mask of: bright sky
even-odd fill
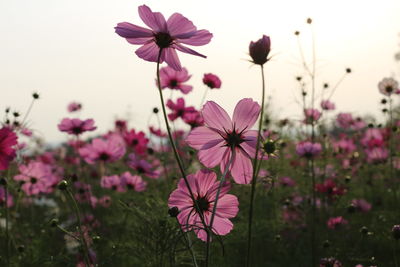
[[[36,103],[28,119],[30,127],[48,141],[52,142],[66,139],[66,135],[58,132],[57,125],[63,117],[72,116],[66,112],[66,105],[73,100],[83,102],[84,110],[78,117],[85,118],[94,118],[98,127],[97,133],[104,132],[112,126],[115,118],[130,118],[130,127],[146,130],[152,108],[160,105],[155,86],[155,64],[142,61],[133,53],[138,47],[129,44],[115,33],[113,28],[119,22],[125,21],[144,26],[137,12],[137,7],[144,3],[154,11],[162,12],[167,19],[173,12],[179,12],[194,22],[199,29],[207,29],[215,35],[210,44],[195,49],[209,57],[205,59],[180,53],[181,62],[193,76],[190,81],[195,90],[186,98],[188,103],[198,107],[204,90],[201,80],[204,73],[212,72],[220,76],[223,83],[221,91],[209,91],[208,99],[216,101],[230,112],[241,98],[250,97],[260,100],[260,70],[247,62],[248,44],[265,34],[271,36],[273,60],[266,65],[267,93],[272,97],[273,113],[279,117],[299,118],[300,109],[294,97],[299,98],[300,92],[294,77],[303,73],[296,38],[293,33],[298,29],[301,33],[300,38],[307,60],[311,61],[311,42],[310,27],[305,22],[307,17],[312,17],[316,41],[318,88],[325,82],[333,84],[341,77],[346,67],[351,67],[353,71],[338,89],[333,98],[339,110],[355,112],[361,115],[367,113],[378,114],[380,96],[376,85],[383,77],[399,75],[399,67],[394,60],[394,54],[399,51],[400,13],[400,0],[369,1],[365,0],[242,1],[220,1],[210,0],[196,1],[180,0],[158,1],[52,0],[15,0],[0,2],[0,88],[1,93],[0,110],[8,106],[24,113],[31,100],[31,95],[35,90],[41,94],[41,100]],[[175,92],[173,98],[179,97],[181,93]],[[157,123],[153,117],[152,124]]]

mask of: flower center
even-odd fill
[[[145,173],[145,169],[142,167],[140,166],[136,168],[137,172],[141,174],[144,173]]]
[[[166,48],[170,46],[173,41],[173,38],[169,35],[171,34],[167,33],[160,32],[156,34],[155,35],[155,41],[157,45],[161,48]]]
[[[106,160],[110,159],[110,155],[104,152],[99,155],[99,159],[103,161],[108,161]]]
[[[133,145],[131,146],[135,146],[138,145],[139,141],[137,139],[133,139],[131,143]]]
[[[72,128],[72,132],[76,135],[77,135],[83,132],[82,128],[80,126],[76,126]]]
[[[197,197],[197,198],[196,202],[201,212],[208,211],[208,210],[210,206],[210,202],[204,197]]]
[[[387,86],[386,86],[385,90],[386,88],[386,92],[391,93],[393,91],[393,87],[389,85]]]
[[[37,183],[37,179],[33,177],[32,176],[30,180],[31,184],[36,184]]]
[[[170,79],[169,87],[174,88],[178,86],[178,81],[174,79],[172,79],[171,81]]]
[[[242,132],[238,133],[234,128],[233,131],[229,133],[227,131],[226,133],[226,137],[224,137],[225,140],[227,144],[225,145],[232,148],[237,147],[243,142],[245,141],[243,137],[242,136]]]

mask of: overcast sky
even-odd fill
[[[126,21],[144,26],[137,12],[137,7],[144,3],[154,11],[162,12],[167,19],[173,12],[179,12],[191,20],[200,29],[207,29],[215,35],[209,45],[195,48],[201,53],[208,55],[208,59],[179,54],[182,63],[192,75],[190,83],[195,89],[186,98],[188,103],[198,107],[204,90],[201,80],[204,73],[213,72],[221,77],[222,89],[209,92],[208,99],[216,101],[230,112],[241,98],[250,97],[260,100],[260,70],[248,63],[248,44],[265,34],[271,37],[273,59],[266,65],[267,94],[272,97],[273,113],[279,117],[299,118],[300,107],[296,102],[300,92],[294,77],[304,73],[294,31],[300,30],[300,39],[307,62],[311,61],[311,42],[310,27],[305,22],[307,17],[313,18],[317,61],[317,85],[320,89],[325,81],[333,85],[349,66],[354,72],[344,80],[332,99],[340,111],[356,112],[359,116],[366,113],[379,114],[379,96],[377,84],[382,78],[399,75],[399,67],[394,60],[394,54],[399,51],[400,13],[400,0],[362,1],[349,0],[259,1],[196,1],[180,0],[158,1],[50,0],[0,0],[0,88],[1,93],[0,110],[8,106],[23,113],[31,102],[31,92],[38,91],[42,99],[36,103],[28,120],[30,127],[49,142],[65,140],[66,135],[57,131],[57,124],[65,117],[72,116],[66,112],[66,105],[73,100],[82,102],[84,107],[81,118],[94,118],[98,127],[97,133],[104,132],[111,127],[115,118],[129,118],[131,127],[146,131],[152,108],[160,104],[154,82],[156,64],[141,60],[133,53],[138,47],[129,44],[113,31],[118,22]],[[175,92],[173,98],[179,97],[181,93]],[[149,121],[155,125],[154,118]]]

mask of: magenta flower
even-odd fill
[[[207,239],[207,234],[205,230],[201,229],[203,226],[199,212],[195,208],[196,205],[190,196],[189,191],[183,178],[178,182],[178,188],[172,192],[169,198],[168,205],[170,208],[175,207],[179,208],[179,213],[177,217],[185,232],[193,229],[201,240],[206,241]],[[201,170],[196,173],[188,175],[187,178],[193,192],[195,201],[196,201],[198,206],[207,226],[209,226],[214,206],[215,198],[219,184],[215,173],[207,170]],[[232,222],[228,219],[235,217],[240,209],[238,207],[239,203],[237,197],[231,194],[227,194],[230,188],[229,183],[225,183],[222,187],[219,197],[212,227],[212,231],[218,235],[226,235],[232,230],[233,226]]]
[[[322,148],[321,144],[317,143],[313,143],[308,141],[304,141],[299,143],[296,145],[296,151],[299,156],[303,157],[308,158],[308,159],[313,158],[320,154],[322,150]]]
[[[341,216],[337,217],[331,217],[327,222],[327,224],[328,228],[333,229],[337,229],[342,226],[348,224],[348,221]]]
[[[229,167],[230,172],[236,183],[241,184],[247,184],[251,182],[253,168],[250,158],[254,158],[255,154],[258,132],[255,130],[250,130],[257,120],[260,110],[260,105],[248,97],[239,101],[234,110],[233,119],[230,118],[226,111],[213,101],[209,101],[203,106],[202,113],[204,120],[205,126],[198,127],[192,130],[186,140],[189,145],[195,149],[199,150],[198,156],[201,163],[207,167],[212,168],[219,164],[223,173],[232,155],[233,157],[232,163]]]
[[[29,196],[32,195],[36,195],[40,193],[49,193],[53,191],[57,183],[61,180],[58,176],[53,173],[53,169],[51,165],[48,165],[41,162],[31,162],[26,165],[20,165],[19,170],[20,174],[17,175],[13,178],[17,181],[23,182],[21,189]]]
[[[78,111],[82,109],[82,104],[77,102],[71,102],[67,107],[68,112],[72,112],[70,113]]]
[[[79,119],[75,118],[75,119],[64,118],[58,126],[58,129],[63,132],[67,132],[69,134],[75,135],[77,136],[87,131],[92,131],[96,129],[97,128],[94,124],[94,120],[92,119],[88,119],[83,121]]]
[[[172,89],[179,90],[184,94],[187,94],[192,91],[192,86],[184,84],[186,82],[191,78],[191,74],[190,76],[186,68],[182,68],[182,70],[178,71],[168,66],[160,69],[160,78],[161,88],[163,89],[168,88]]]
[[[147,182],[143,180],[140,176],[136,175],[133,175],[129,172],[125,172],[120,176],[122,185],[127,188],[131,190],[133,190],[137,192],[141,192],[145,190],[147,185]]]
[[[204,124],[204,120],[200,112],[196,111],[194,112],[189,112],[185,113],[185,116],[183,117],[183,121],[192,127],[190,128],[192,129],[196,127],[203,126]]]
[[[141,155],[145,153],[147,149],[147,145],[149,141],[148,137],[147,139],[144,132],[143,131],[137,132],[133,129],[123,134],[123,137],[128,147],[132,147],[135,152],[136,153],[141,154]]]
[[[115,191],[121,192],[125,192],[126,190],[124,186],[122,185],[120,177],[117,175],[114,175],[110,176],[103,176],[101,179],[100,183],[101,187],[114,190]]]
[[[250,45],[249,46],[249,52],[254,64],[262,65],[266,63],[269,59],[268,56],[270,52],[271,42],[269,37],[265,35],[263,35],[263,37],[255,42],[251,41]]]
[[[207,73],[209,74],[204,74],[202,82],[211,89],[218,89],[220,88],[222,83],[218,76],[211,73]]]
[[[164,132],[160,129],[156,129],[155,127],[151,126],[150,125],[149,129],[152,135],[153,133],[154,135],[159,137],[162,138],[167,136],[167,133]]]
[[[337,116],[336,121],[339,127],[344,128],[342,129],[347,129],[351,127],[353,125],[354,121],[352,114],[348,113],[339,113]]]
[[[173,121],[180,117],[180,118],[184,119],[188,113],[192,113],[197,112],[195,108],[191,106],[192,107],[186,107],[185,104],[185,100],[182,98],[178,98],[175,104],[172,100],[168,100],[166,106],[173,111],[171,112],[173,113],[168,114],[168,118],[172,121]]]
[[[11,129],[7,127],[4,127],[0,129],[0,171],[8,169],[9,163],[14,159],[16,155],[16,151],[13,147],[18,144],[17,143],[17,136]]]
[[[181,64],[177,55],[176,50],[205,58],[205,56],[181,44],[186,44],[196,46],[204,45],[209,43],[213,35],[208,30],[197,30],[193,23],[179,13],[175,13],[170,16],[167,21],[161,13],[157,12],[152,12],[150,8],[144,5],[138,7],[139,15],[143,21],[150,29],[148,29],[126,22],[119,23],[115,29],[116,33],[127,40],[130,43],[136,45],[144,45],[135,51],[138,57],[151,62],[157,62],[160,49],[162,49],[160,63],[165,62],[174,69],[180,71],[181,69]]]
[[[146,160],[140,159],[134,154],[129,154],[128,166],[135,170],[140,174],[146,175],[147,177],[155,179],[159,178],[160,173],[157,171],[153,171],[153,166],[148,162]]]
[[[113,136],[105,140],[98,138],[92,140],[92,143],[85,146],[79,149],[79,153],[81,157],[83,157],[86,162],[90,164],[94,164],[97,162],[102,162],[107,163],[114,162],[118,160],[123,157],[126,151],[125,144],[124,146],[123,141],[115,136]]]
[[[374,163],[378,164],[379,163],[385,163],[389,156],[389,152],[387,148],[383,147],[372,147],[374,148],[367,149],[365,150],[367,157],[367,162],[370,163]]]

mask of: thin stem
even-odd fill
[[[220,181],[215,198],[214,202],[214,206],[212,212],[211,218],[210,220],[209,231],[212,232],[212,229],[215,216],[216,215],[217,205],[219,198],[220,192],[222,187],[225,182],[225,179],[231,165],[235,156],[235,151],[236,150],[232,149],[232,153],[230,159],[228,163],[225,167],[225,170],[221,177]],[[206,263],[208,264],[210,256],[210,248],[211,234],[210,234],[208,235],[207,236],[207,244],[206,253],[207,251],[206,258]]]
[[[398,261],[397,258],[396,249],[397,251],[397,240],[394,240],[395,243],[393,247],[393,256],[395,264],[395,267],[399,267]]]
[[[4,186],[5,192],[5,215],[6,219],[5,224],[5,231],[6,237],[5,235],[6,253],[6,258],[7,266],[10,266],[10,258],[9,233],[9,219],[8,200],[8,181],[6,176],[5,181],[6,181]]]
[[[84,254],[85,264],[89,267],[91,263],[91,259],[90,259],[88,246],[86,242],[86,240],[83,233],[79,208],[73,195],[69,189],[67,188],[66,190],[67,194],[70,198],[73,204],[73,208],[75,212],[78,222],[78,230],[81,237],[80,239],[84,249]]]
[[[180,224],[178,219],[176,218],[180,230],[185,239],[187,245],[186,245],[190,253],[192,258],[193,264],[195,267],[199,267],[198,266],[195,254],[194,253],[191,240],[189,235],[188,232],[184,232]]]
[[[256,149],[253,162],[253,170],[251,190],[250,201],[250,206],[248,224],[248,228],[247,249],[246,266],[250,266],[251,250],[252,229],[253,213],[253,209],[255,193],[256,189],[257,173],[257,165],[259,150],[259,145],[261,138],[261,133],[263,120],[265,96],[265,83],[264,70],[263,65],[261,65],[262,87],[262,100],[260,116],[256,146]]]
[[[204,103],[204,102],[206,98],[206,96],[209,90],[209,89],[208,85],[206,89],[204,92],[202,99],[200,103],[200,109]]]
[[[25,114],[21,123],[21,126],[23,126],[28,116],[32,109],[34,103],[36,99],[34,98],[33,98],[30,104],[26,113]]]
[[[161,87],[160,74],[160,61],[162,53],[162,49],[161,47],[158,55],[157,66],[157,83],[159,91],[160,98],[163,115],[167,130],[168,135],[170,142],[171,145],[173,149],[174,155],[178,164],[183,179],[184,179],[186,186],[187,187],[191,198],[200,217],[202,224],[206,230],[208,236],[210,233],[208,229],[202,213],[195,198],[192,190],[186,176],[182,161],[177,151],[177,149],[172,136],[167,116],[165,106],[165,104]]]

